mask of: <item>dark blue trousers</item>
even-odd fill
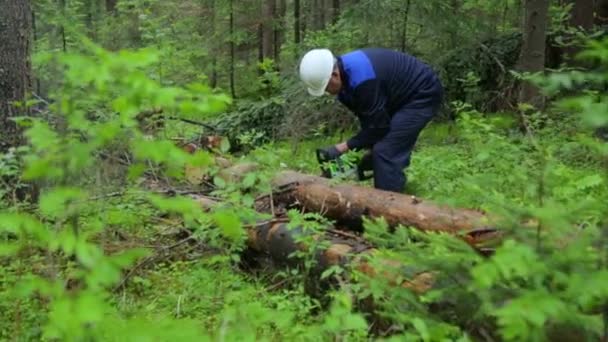
[[[441,96],[427,99],[429,101],[419,101],[405,106],[398,111],[393,115],[388,133],[372,147],[372,156],[374,175],[374,187],[378,189],[403,193],[406,183],[406,177],[403,170],[410,165],[411,155],[419,135],[422,130],[435,115],[439,109]]]

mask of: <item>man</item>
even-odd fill
[[[420,132],[437,113],[442,102],[443,90],[440,80],[429,66],[412,56],[404,53],[381,48],[367,48],[353,51],[340,56],[334,56],[329,49],[314,49],[305,54],[300,63],[300,77],[312,96],[321,96],[326,93],[337,96],[339,101],[352,111],[360,121],[361,129],[357,134],[346,141],[324,149],[334,159],[349,150],[371,149],[371,157],[374,173],[374,186],[379,189],[403,193],[406,181],[404,169],[409,166],[411,154]]]

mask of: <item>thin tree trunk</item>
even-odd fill
[[[106,11],[109,12],[115,12],[116,7],[118,0],[107,0],[105,1],[106,7]]]
[[[276,4],[275,0],[265,0],[262,9],[262,38],[263,54],[263,58],[270,58],[274,56],[274,35],[275,31],[273,25],[276,9]]]
[[[502,27],[503,31],[505,29],[507,25],[507,21],[509,10],[509,1],[504,1],[504,6],[502,18]]]
[[[280,63],[280,51],[284,40],[286,23],[285,24],[286,14],[286,0],[278,0],[274,21],[275,21],[274,38],[274,59],[276,63],[277,69]]]
[[[65,16],[66,10],[66,4],[65,0],[59,0],[60,10],[61,14],[61,22],[59,25],[58,30],[58,34],[61,41],[62,47],[63,52],[67,52],[67,44],[65,30],[64,24],[63,24],[66,19],[66,14]]]
[[[294,0],[294,41],[296,45],[301,43],[301,13],[300,0]]]
[[[14,102],[20,102],[26,100],[27,95],[31,88],[30,40],[32,17],[31,9],[29,0],[0,0],[0,47],[0,93],[0,152],[6,152],[8,148],[20,145],[23,141],[21,131],[11,118],[27,114],[27,109],[15,106]]]
[[[335,24],[338,22],[340,15],[340,0],[333,0],[332,3],[332,23]]]
[[[86,24],[88,32],[89,38],[94,41],[98,40],[97,39],[97,29],[95,19],[95,12],[99,12],[98,5],[97,6],[98,1],[94,0],[87,0],[87,7]]]
[[[539,72],[544,70],[545,60],[546,32],[546,26],[549,3],[549,0],[525,0],[524,8],[523,37],[523,42],[518,64],[520,71],[527,72]],[[531,104],[539,108],[544,107],[544,98],[537,87],[528,82],[523,82],[519,96],[519,101]]]
[[[406,3],[404,11],[403,24],[401,35],[401,51],[404,52],[406,51],[407,43],[407,30],[411,0],[406,0]]]
[[[450,44],[449,48],[450,50],[455,48],[459,46],[460,42],[458,29],[457,28],[453,28],[448,32],[449,40],[450,38],[449,44]],[[454,15],[458,15],[461,9],[462,5],[462,0],[451,0],[451,10]]]
[[[568,2],[573,4],[569,22],[570,27],[589,32],[593,27],[594,21],[594,8],[591,0],[568,0]],[[575,42],[573,46],[568,46],[564,49],[567,61],[573,65],[579,64],[575,60],[575,56],[580,52],[581,46]]]
[[[319,1],[321,0],[313,0],[309,10],[311,21],[311,28],[314,30],[318,30],[321,28],[320,25],[320,13],[318,9],[319,7]]]
[[[214,37],[212,41],[212,56],[213,54],[211,66],[212,65],[210,84],[211,88],[216,88],[218,80],[217,67],[217,56],[219,52],[218,45],[216,42],[217,38],[217,32],[216,34],[217,27],[216,0],[210,0],[210,15],[212,16],[211,21],[212,19],[211,26],[211,35]],[[207,19],[202,17],[204,23]]]
[[[323,29],[325,28],[326,18],[326,8],[325,0],[318,0],[318,6],[316,10],[316,11],[319,15],[319,29]]]
[[[38,35],[36,27],[36,17],[35,12],[32,8],[31,13],[32,32],[34,44],[34,46],[38,39]],[[36,94],[40,95],[41,93],[41,83],[39,78],[35,76],[35,81],[36,87],[35,92],[36,90]]]
[[[304,40],[306,36],[307,29],[310,27],[308,21],[311,15],[310,14],[308,10],[309,6],[310,8],[309,0],[302,0],[299,2],[301,6],[301,11],[300,16],[301,20],[300,22],[301,36],[301,40]],[[303,19],[302,17],[303,14]]]
[[[230,68],[229,75],[230,89],[232,98],[236,98],[235,85],[235,54],[234,31],[234,15],[233,0],[229,0],[230,12],[230,18],[229,16],[230,25],[229,23],[230,29],[229,33],[230,35]]]
[[[608,26],[608,0],[597,0],[595,11],[596,14],[595,19],[595,25],[599,27],[606,27],[607,24]]]

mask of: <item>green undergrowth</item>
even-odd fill
[[[517,113],[482,114],[472,110],[460,112],[455,122],[432,122],[422,132],[412,156],[411,166],[405,171],[408,181],[404,193],[413,195],[436,202],[487,210],[486,204],[495,196],[521,204],[537,200],[537,194],[531,188],[530,179],[538,179],[542,166],[536,144],[541,145],[551,167],[547,172],[547,180],[550,184],[550,190],[557,200],[573,204],[590,196],[608,198],[608,190],[606,186],[605,161],[600,157],[593,155],[593,150],[588,143],[592,131],[577,131],[575,117],[557,113],[548,127],[536,130],[533,139],[517,127]],[[348,135],[342,134],[296,142],[286,141],[272,143],[252,152],[247,158],[260,162],[276,170],[289,169],[320,175],[321,171],[316,160],[315,149],[329,146],[343,140]],[[373,181],[358,182],[348,179],[344,181],[365,186],[373,186]]]
[[[606,173],[608,150],[605,142],[593,136],[594,129],[608,124],[605,92],[598,91],[608,78],[604,73],[556,74],[540,80],[547,94],[556,99],[564,86],[571,94],[540,113],[524,103],[513,113],[479,113],[466,104],[454,103],[455,122],[431,124],[422,134],[408,171],[408,194],[459,208],[477,208],[498,219],[494,223],[504,234],[493,255],[486,258],[453,234],[425,233],[402,226],[389,230],[383,219],[365,220],[364,238],[374,244],[377,254],[363,258],[378,274],[332,266],[320,276],[340,285],[319,297],[305,293],[307,273],[314,264],[313,254],[301,253],[305,267],[257,269],[245,263],[247,225],[267,217],[252,210],[253,198],[270,191],[269,180],[277,171],[291,169],[320,174],[313,150],[348,138],[345,133],[305,140],[281,141],[259,146],[253,141],[250,154],[229,157],[233,160],[255,160],[263,169],[247,174],[239,183],[219,179],[213,155],[208,150],[190,154],[177,147],[172,139],[179,126],[169,127],[162,134],[146,134],[139,128],[138,113],[159,106],[165,113],[203,120],[215,117],[231,100],[201,84],[168,87],[148,78],[145,72],[159,57],[150,51],[112,53],[91,45],[87,54],[65,54],[55,57],[66,72],[48,112],[58,122],[48,122],[41,118],[20,118],[29,145],[16,156],[3,156],[2,176],[41,186],[41,191],[28,206],[6,200],[0,213],[0,339],[15,340],[144,340],[274,341],[291,340],[366,340],[371,337],[413,341],[478,340],[542,341],[572,334],[583,340],[599,340],[607,334],[608,318],[606,213],[608,200]],[[223,199],[223,205],[206,212],[187,196],[151,191],[150,185],[182,184],[185,166],[202,167],[212,175],[213,195]],[[316,215],[304,215],[294,210],[287,214],[305,231],[318,232],[327,222]],[[404,285],[423,274],[432,275],[435,287],[417,294]],[[608,65],[608,42],[591,44],[588,55]],[[129,157],[129,165],[103,170],[110,159],[106,154],[120,151]],[[311,238],[299,241],[318,248],[323,244]],[[587,86],[586,92],[575,93],[580,82]],[[184,229],[193,235],[184,241]]]

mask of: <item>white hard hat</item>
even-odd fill
[[[305,54],[300,63],[299,71],[301,80],[307,87],[308,92],[313,96],[322,96],[325,92],[326,87],[329,82],[334,67],[335,59],[331,51],[327,49],[313,49]]]

